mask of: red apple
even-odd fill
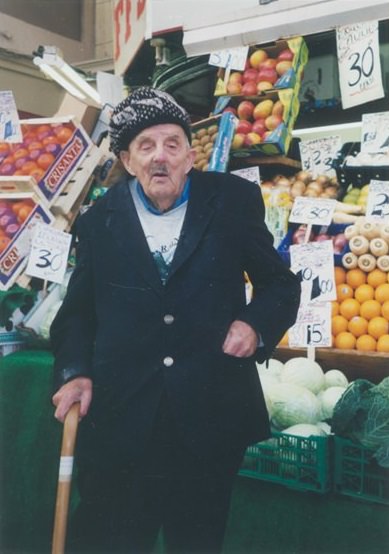
[[[292,61],[294,57],[294,53],[288,48],[287,48],[282,51],[281,51],[277,57],[278,60],[281,61],[283,60]]]
[[[227,85],[227,93],[231,95],[237,95],[241,94],[242,85],[241,84],[237,82],[234,82],[230,83],[230,81]]]
[[[254,132],[262,136],[267,129],[265,123],[265,119],[261,118],[257,119],[256,119],[252,125],[252,132]]]
[[[231,148],[234,150],[240,149],[244,144],[245,136],[245,134],[241,133],[235,133],[231,144]]]
[[[231,83],[242,83],[243,79],[243,77],[241,73],[239,72],[232,72],[229,77],[228,82]]]
[[[272,68],[265,67],[261,69],[260,70],[258,74],[258,82],[263,81],[269,82],[273,84],[278,80],[279,76],[276,70]]]
[[[292,66],[292,62],[287,60],[283,60],[276,64],[276,70],[277,74],[281,76],[282,75],[288,71]]]
[[[237,111],[236,108],[230,106],[226,108],[223,111],[223,113],[228,112],[226,113],[231,113],[235,115],[237,115]]]
[[[249,132],[245,137],[244,145],[249,146],[255,145],[260,143],[261,141],[262,140],[260,135],[254,132]]]
[[[241,94],[244,96],[256,96],[257,94],[257,84],[253,81],[247,81],[242,87]]]
[[[338,234],[333,237],[332,237],[334,249],[334,252],[340,254],[343,250],[347,244],[347,240],[344,233],[338,233]]]
[[[328,234],[324,233],[319,233],[314,239],[315,242],[320,242],[328,240],[331,240],[331,238]]]
[[[259,69],[260,70],[263,68],[270,68],[274,69],[276,66],[279,60],[277,59],[272,58],[268,58],[260,64]]]
[[[246,134],[252,131],[252,123],[246,120],[242,119],[240,120],[239,121],[236,130],[237,133],[242,134]]]
[[[246,100],[242,100],[244,101],[240,102],[237,108],[237,113],[239,118],[248,120],[252,116],[255,106],[252,101]]]
[[[251,67],[251,68],[245,70],[243,73],[242,80],[243,78],[243,83],[245,83],[249,81],[257,81],[258,71],[255,69]]]
[[[268,130],[272,131],[276,129],[282,122],[282,118],[280,116],[274,115],[270,115],[265,119],[265,123]]]
[[[265,61],[268,57],[268,55],[265,50],[259,49],[257,50],[256,50],[250,55],[249,59],[251,67],[256,68],[258,68],[261,63]]]

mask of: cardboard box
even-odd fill
[[[291,61],[291,66],[283,75],[279,74],[277,80],[272,84],[274,85],[265,92],[282,89],[293,88],[298,95],[304,68],[308,60],[308,49],[303,37],[295,37],[290,39],[276,41],[273,45],[265,47],[258,46],[254,46],[249,49],[247,64],[247,68],[250,68],[249,61],[250,56],[257,50],[264,50],[270,59],[277,59],[281,52],[287,49],[291,50],[294,55]],[[245,80],[243,75],[245,71],[238,71],[232,70],[229,76],[226,76],[226,69],[219,69],[214,96],[221,96],[225,95],[236,96],[246,95],[240,89]],[[230,79],[232,73],[237,74],[241,74],[241,86],[232,86]],[[257,96],[261,96],[264,94],[258,91]]]
[[[65,93],[64,98],[57,112],[54,116],[54,118],[60,118],[64,117],[69,118],[75,118],[83,127],[88,135],[92,135],[100,115],[101,110],[99,108],[88,105],[77,99],[69,93]]]

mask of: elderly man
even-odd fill
[[[287,328],[294,323],[301,289],[296,277],[284,266],[272,245],[272,237],[264,223],[264,207],[259,187],[234,175],[194,171],[189,114],[168,94],[142,86],[119,104],[113,112],[110,128],[111,147],[130,175],[113,186],[101,200],[77,221],[78,261],[61,308],[53,324],[52,333],[57,390],[53,398],[56,418],[62,422],[72,403],[81,401],[81,419],[77,449],[78,483],[81,500],[72,523],[71,552],[137,553],[151,552],[161,528],[167,553],[216,553],[221,551],[233,482],[247,445],[269,437],[269,421],[255,363],[268,359]],[[249,277],[255,291],[249,304],[245,294],[245,272]]]

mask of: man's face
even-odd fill
[[[127,151],[122,151],[120,155],[122,162],[129,173],[137,178],[146,194],[157,208],[163,210],[168,209],[180,195],[183,189],[188,173],[194,164],[195,152],[190,147],[186,136],[182,128],[175,124],[160,124],[148,128],[138,134],[131,142]]]

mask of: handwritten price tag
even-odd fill
[[[341,140],[340,136],[332,136],[328,137],[306,141],[301,141],[299,144],[300,153],[303,170],[311,172],[314,177],[321,175],[326,175],[332,177],[336,175],[336,171],[332,166],[332,162],[341,147]]]
[[[44,280],[55,282],[60,284],[63,280],[67,267],[67,263],[71,240],[71,235],[53,228],[47,225],[39,224],[36,228],[32,241],[30,254],[26,271],[28,275],[40,278]]]
[[[209,65],[225,68],[239,70],[244,70],[248,54],[248,46],[246,47],[241,47],[232,49],[228,49],[217,51],[211,53],[208,61]]]
[[[389,150],[389,112],[379,112],[381,113],[365,114],[362,115],[362,125],[361,148],[361,152],[370,153],[387,153]]]
[[[389,220],[389,181],[381,181],[371,180],[369,186],[368,199],[366,209],[366,215],[367,219],[380,220]]]
[[[16,143],[22,142],[23,139],[16,105],[12,91],[0,91],[0,142],[2,141]]]
[[[337,28],[337,45],[340,85],[343,109],[353,107],[380,98],[384,97],[379,52],[378,21],[369,21],[371,22],[357,23]]]
[[[260,173],[258,165],[253,167],[241,168],[242,169],[235,170],[231,172],[231,173],[239,176],[253,182],[258,185],[260,185]]]
[[[316,198],[299,196],[295,198],[290,214],[289,219],[290,223],[311,224],[325,226],[330,225],[335,207],[336,203],[336,199]]]
[[[303,305],[300,306],[295,324],[288,330],[289,342],[290,347],[332,347],[331,328],[331,304],[328,302],[309,306]]]
[[[334,268],[334,257],[333,244],[331,240],[324,240],[324,241],[295,245],[290,245],[291,270],[301,278],[301,304],[309,304],[313,302],[328,302],[336,299],[336,294]]]

